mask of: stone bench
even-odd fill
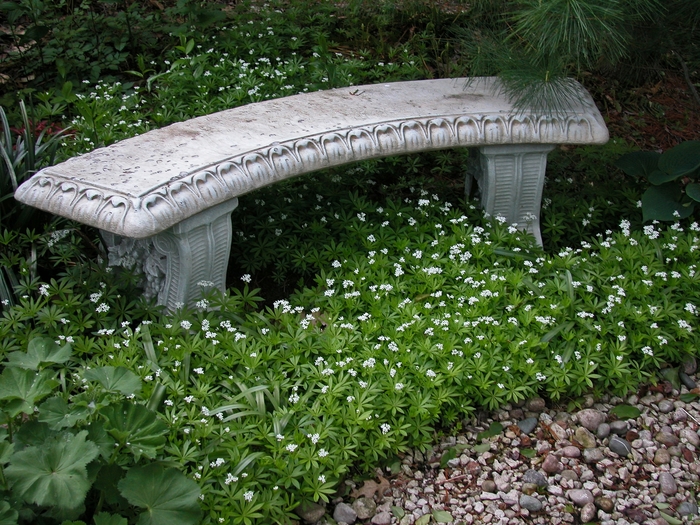
[[[608,139],[607,129],[589,94],[580,86],[581,98],[563,114],[549,115],[531,111],[515,111],[506,97],[500,94],[496,78],[426,80],[358,86],[321,91],[250,104],[151,131],[41,170],[18,188],[14,197],[21,202],[100,229],[110,253],[110,263],[141,269],[147,278],[145,293],[170,309],[194,301],[200,292],[199,281],[207,281],[224,290],[232,236],[230,216],[241,195],[281,180],[325,168],[378,157],[460,147],[476,148],[480,160],[476,175],[484,210],[530,231],[540,244],[539,215],[547,155],[557,144],[604,144]]]

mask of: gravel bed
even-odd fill
[[[348,494],[325,507],[313,505],[300,512],[303,522],[321,525],[364,523],[379,525],[399,524],[404,525],[436,523],[513,525],[522,524],[599,523],[603,525],[700,523],[697,498],[700,491],[700,399],[681,401],[681,394],[700,393],[695,384],[695,360],[685,364],[681,391],[673,389],[669,383],[662,383],[624,399],[606,396],[602,400],[584,397],[584,406],[568,411],[561,407],[548,407],[543,399],[534,398],[519,406],[510,406],[484,417],[455,436],[446,437],[426,455],[417,451],[404,455],[398,472],[378,470],[375,479],[362,485],[347,481]],[[494,422],[504,427],[494,436],[483,440],[481,450],[474,450],[478,433],[488,430]],[[628,405],[638,408],[640,416],[628,419],[616,416],[616,405]]]

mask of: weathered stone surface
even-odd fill
[[[371,499],[366,497],[361,497],[352,502],[352,508],[355,512],[358,519],[363,520],[369,519],[375,515],[377,507],[375,502]]]
[[[625,440],[615,435],[611,437],[608,447],[611,451],[623,457],[627,457],[631,453],[632,449],[631,444]]]
[[[545,400],[540,397],[535,397],[528,400],[525,405],[526,410],[533,412],[542,412],[546,407]]]
[[[531,512],[537,512],[541,510],[543,506],[541,501],[535,497],[524,494],[520,496],[519,503],[521,507],[526,509]]]
[[[576,505],[582,507],[587,504],[594,502],[594,496],[590,490],[582,489],[573,489],[566,493],[567,497]]]
[[[595,432],[601,424],[605,422],[606,417],[603,413],[598,410],[589,408],[582,410],[577,413],[577,417],[579,424],[591,432]]]
[[[592,448],[596,446],[596,438],[591,431],[584,427],[577,427],[575,431],[575,439],[585,448]]]
[[[533,469],[529,469],[523,474],[522,481],[525,483],[530,483],[540,487],[546,487],[548,483],[546,477],[541,473]]]
[[[594,520],[596,516],[596,506],[591,502],[587,502],[583,507],[580,514],[581,522],[586,523],[590,522]]]
[[[537,418],[532,417],[524,419],[518,422],[517,425],[520,429],[522,433],[526,435],[531,433],[537,426],[538,422]]]
[[[603,451],[599,448],[592,448],[583,450],[583,458],[586,463],[596,463],[604,459],[604,455]]]
[[[662,491],[665,495],[672,496],[676,494],[678,490],[677,484],[673,475],[668,472],[663,472],[659,474],[659,485]]]
[[[314,523],[321,519],[324,515],[326,511],[325,507],[319,504],[312,502],[306,502],[299,506],[295,511],[298,516],[306,523]]]
[[[549,474],[554,474],[560,472],[563,468],[561,461],[553,454],[546,455],[547,456],[542,464],[542,470]]]
[[[353,508],[349,505],[341,501],[335,508],[333,513],[333,517],[336,521],[341,522],[347,523],[348,525],[352,525],[357,519],[357,514]]]
[[[691,501],[685,501],[680,503],[676,509],[677,513],[681,516],[693,516],[698,515],[699,509],[698,511],[698,506],[695,502]]]

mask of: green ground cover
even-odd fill
[[[394,464],[401,451],[429,447],[439,433],[455,431],[477,413],[538,395],[574,403],[582,394],[628,393],[643,383],[672,377],[677,365],[698,351],[696,323],[700,301],[695,251],[700,247],[700,227],[692,216],[676,223],[644,223],[639,202],[645,187],[614,167],[615,160],[633,148],[617,137],[606,146],[556,151],[551,155],[542,213],[543,248],[498,217],[487,217],[463,193],[464,152],[440,152],[367,162],[284,182],[246,196],[233,214],[234,241],[229,269],[230,288],[224,295],[202,282],[202,300],[168,315],[139,297],[138,276],[109,269],[96,232],[66,221],[34,214],[3,198],[1,236],[0,399],[3,421],[0,431],[0,523],[239,523],[290,522],[298,504],[327,501],[351,479]],[[34,160],[20,154],[48,141],[62,159],[162,125],[245,103],[316,89],[381,81],[426,78],[447,68],[448,44],[433,33],[461,16],[428,11],[363,11],[359,27],[326,5],[315,12],[282,3],[241,7],[220,20],[205,17],[201,32],[191,30],[193,19],[208,12],[173,13],[173,36],[143,31],[140,38],[169,43],[163,52],[123,57],[133,73],[101,66],[97,76],[82,83],[60,78],[56,88],[36,90],[23,131],[3,124],[3,148],[18,183],[51,155],[51,148]],[[33,135],[38,121],[60,117],[72,127],[64,135]],[[3,171],[3,197],[11,194],[12,178]]]

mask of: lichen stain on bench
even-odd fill
[[[151,131],[40,171],[18,188],[14,196],[20,201],[101,229],[113,264],[143,261],[143,270],[150,275],[148,293],[159,295],[159,302],[173,309],[176,303],[191,302],[198,290],[194,283],[200,280],[214,281],[219,288],[225,285],[225,267],[213,259],[227,256],[231,240],[229,213],[236,207],[238,197],[259,188],[312,171],[378,157],[460,147],[479,148],[479,168],[476,172],[484,209],[530,231],[540,243],[539,213],[547,153],[557,144],[602,144],[608,140],[608,131],[590,96],[580,87],[580,96],[562,116],[517,110],[498,92],[498,79],[494,78],[433,80],[359,86],[309,93],[246,105]]]

